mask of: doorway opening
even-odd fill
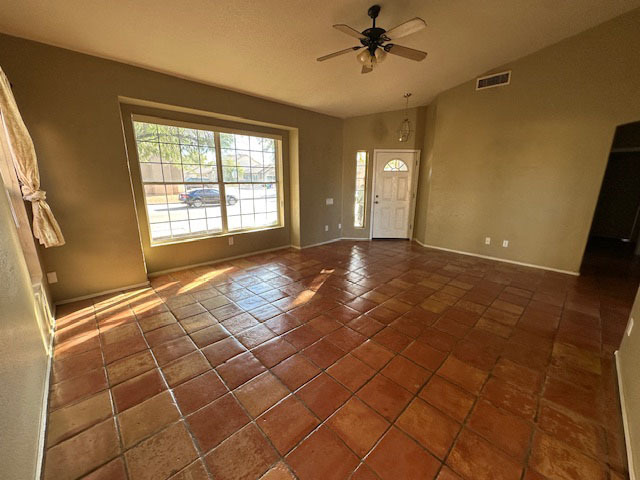
[[[371,206],[371,239],[411,239],[413,231],[420,150],[386,150],[374,149],[372,201]]]
[[[600,192],[581,268],[581,274],[591,273],[605,276],[628,277],[640,277],[640,121],[619,126],[616,130]]]

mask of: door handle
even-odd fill
[[[377,204],[380,202],[376,201],[373,203]]]

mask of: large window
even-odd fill
[[[133,121],[151,243],[156,244],[191,238],[262,229],[280,225],[279,142],[278,138],[154,123],[143,121]]]
[[[356,171],[354,209],[354,227],[359,228],[364,228],[365,220],[366,188],[367,151],[359,151],[356,155]]]

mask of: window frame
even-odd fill
[[[354,212],[353,228],[361,230],[366,228],[367,216],[367,191],[369,160],[369,152],[366,150],[357,150],[355,157],[355,163],[356,167],[355,171],[354,194],[354,207],[353,214]],[[357,194],[359,191],[357,187],[359,178],[358,177],[358,156],[363,152],[365,156],[364,181],[362,210],[362,225],[356,225],[355,207],[357,204]]]
[[[130,112],[131,138],[133,151],[137,165],[135,179],[132,174],[131,180],[138,185],[132,185],[135,194],[137,186],[141,193],[145,222],[146,234],[150,248],[235,235],[285,228],[284,178],[283,163],[283,135],[240,128],[222,126],[215,123],[200,123],[196,121],[186,121],[139,113]],[[145,193],[145,185],[189,185],[189,182],[168,182],[144,182],[142,176],[142,163],[139,158],[135,127],[135,122],[140,122],[210,131],[214,134],[214,146],[216,157],[216,171],[217,181],[194,183],[194,185],[201,185],[205,189],[207,184],[219,188],[222,230],[218,232],[206,231],[202,233],[187,234],[176,237],[172,236],[165,239],[153,240],[151,233],[151,226],[147,201]],[[275,182],[258,182],[238,181],[224,182],[220,137],[221,133],[252,136],[263,138],[270,138],[275,140]],[[226,198],[226,185],[252,184],[264,184],[275,183],[277,203],[277,216],[278,220],[276,224],[260,227],[229,230],[228,225]]]

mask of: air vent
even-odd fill
[[[476,90],[480,90],[507,85],[510,83],[510,79],[511,71],[506,71],[478,78],[476,82]]]

